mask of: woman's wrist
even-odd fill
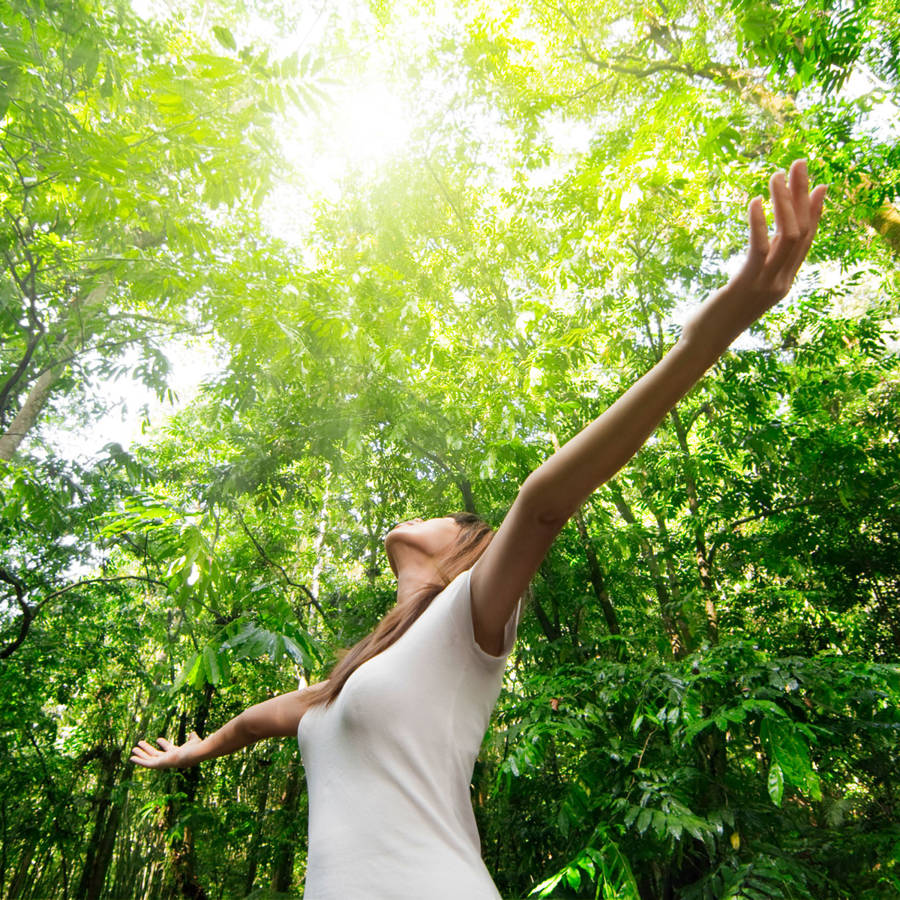
[[[198,739],[196,740],[189,740],[178,748],[176,766],[180,768],[187,768],[195,766],[206,758],[203,752],[207,743],[207,739]]]
[[[750,314],[741,315],[743,303],[740,289],[730,282],[704,301],[694,313],[683,328],[679,343],[691,348],[691,352],[708,360],[707,367],[712,365],[736,339],[744,331],[756,320],[757,316]]]

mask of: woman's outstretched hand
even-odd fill
[[[157,743],[161,749],[156,748],[146,741],[142,740],[132,749],[131,762],[144,767],[154,769],[163,769],[177,767],[189,767],[195,764],[198,760],[195,752],[202,740],[195,732],[191,732],[186,742],[179,747],[164,738],[158,738]]]
[[[772,176],[769,184],[775,222],[775,232],[771,239],[761,197],[754,198],[749,205],[749,247],[744,266],[723,288],[702,304],[684,329],[683,336],[689,340],[699,340],[723,349],[788,293],[799,269],[809,250],[821,217],[827,186],[819,185],[810,192],[806,160],[794,161],[787,179],[781,170]]]
[[[130,761],[144,767],[156,769],[193,766],[202,761],[235,752],[264,738],[279,736],[292,736],[296,739],[299,723],[309,704],[309,692],[304,689],[291,691],[249,707],[202,740],[194,731],[183,745],[177,746],[162,737],[157,739],[158,748],[142,740],[133,748]]]

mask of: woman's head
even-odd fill
[[[456,513],[445,517],[424,520],[418,518],[404,522],[394,527],[385,538],[385,546],[390,566],[395,575],[399,575],[402,568],[413,566],[426,570],[434,570],[435,580],[445,587],[457,575],[473,565],[485,550],[493,536],[491,527],[477,516],[470,513]]]
[[[473,566],[493,539],[493,529],[477,516],[467,513],[458,513],[444,518],[427,520],[415,519],[395,527],[385,538],[385,545],[391,567],[396,575],[416,565],[419,572],[428,573],[410,600],[390,609],[373,631],[346,652],[329,674],[328,680],[311,688],[311,705],[333,701],[355,669],[394,643],[428,607],[433,600],[455,577]]]

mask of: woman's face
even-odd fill
[[[385,547],[391,567],[395,574],[407,559],[424,557],[434,561],[439,561],[447,555],[460,536],[460,525],[450,516],[425,520],[418,518],[398,524],[385,536]]]

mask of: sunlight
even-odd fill
[[[343,105],[337,109],[334,121],[334,134],[336,146],[348,163],[377,163],[382,162],[401,149],[407,142],[412,127],[402,103],[384,83],[371,82],[348,93]]]
[[[404,146],[410,134],[411,123],[403,104],[384,82],[372,79],[361,85],[353,85],[335,98],[311,131],[309,118],[304,116],[285,124],[281,137],[285,155],[303,181],[312,192],[333,200],[338,192],[343,178],[351,172],[370,174]]]
[[[402,150],[408,141],[413,127],[412,117],[404,103],[392,91],[386,82],[372,77],[334,93],[332,101],[312,124],[309,116],[301,114],[283,124],[279,137],[282,153],[293,174],[292,181],[282,184],[270,194],[263,206],[263,216],[271,231],[283,239],[300,244],[307,234],[314,208],[318,201],[336,202],[340,197],[346,178],[351,174],[372,177],[377,169]]]

